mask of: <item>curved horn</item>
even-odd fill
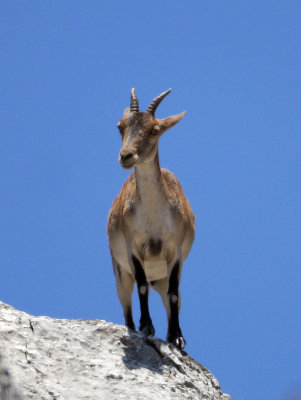
[[[161,94],[152,101],[149,106],[146,112],[154,116],[155,112],[157,108],[161,102],[171,91],[171,89],[169,89]]]
[[[131,100],[130,111],[135,112],[139,112],[139,106],[138,99],[135,92],[135,88],[132,88],[131,93]]]

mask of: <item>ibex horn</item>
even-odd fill
[[[171,89],[169,89],[161,94],[152,101],[147,109],[147,111],[146,112],[154,116],[155,112],[157,108],[161,102],[171,91]]]
[[[138,99],[135,92],[135,88],[132,88],[131,93],[131,100],[130,111],[135,112],[139,112],[139,106]]]

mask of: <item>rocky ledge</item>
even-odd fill
[[[78,320],[56,319],[43,316],[35,317],[16,310],[12,307],[0,302],[0,400],[9,400],[33,399],[40,400],[115,400],[119,399],[136,400],[170,400],[195,399],[218,400],[231,400],[230,396],[222,393],[218,382],[208,370],[184,352],[179,351],[174,346],[156,338],[145,337],[140,333],[130,332],[126,327],[100,320]]]

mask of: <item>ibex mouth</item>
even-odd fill
[[[127,163],[121,163],[121,166],[125,169],[129,169],[127,170],[132,169],[135,165],[135,163],[131,163],[130,165],[130,163],[126,164]]]

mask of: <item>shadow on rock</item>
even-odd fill
[[[1,354],[0,355],[0,399],[3,400],[22,400],[21,396],[18,392],[14,385],[13,379],[9,371],[4,364]]]
[[[125,365],[128,369],[134,369],[145,368],[162,375],[164,370],[169,369],[172,367],[176,368],[181,373],[186,374],[182,366],[181,358],[185,357],[186,353],[177,351],[172,344],[168,344],[157,338],[153,337],[145,337],[142,333],[133,331],[129,329],[128,331],[129,335],[125,335],[120,338],[121,342],[124,346],[123,350],[125,354],[122,358]]]

